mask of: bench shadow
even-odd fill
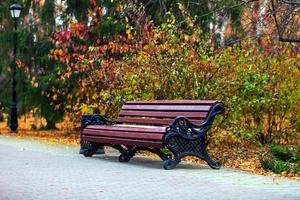
[[[136,166],[136,167],[157,169],[164,170],[163,165],[163,161],[158,158],[149,157],[141,156],[143,155],[138,155],[134,157],[128,162],[122,163],[118,161],[119,156],[117,155],[113,155],[108,154],[104,155],[95,155],[90,159],[99,159],[104,161],[102,162],[106,162],[117,163],[121,165],[125,165]],[[186,170],[207,169],[210,169],[210,167],[206,165],[195,164],[193,163],[180,162],[176,167],[176,168],[170,171],[183,169]]]

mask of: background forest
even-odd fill
[[[129,0],[125,1],[111,0],[55,0],[22,0],[23,9],[18,31],[17,89],[19,117],[29,113],[47,121],[42,128],[53,129],[60,122],[68,118],[72,123],[74,128],[79,128],[80,114],[93,113],[101,113],[113,119],[124,102],[130,100],[170,99],[218,99],[223,101],[226,106],[226,115],[218,121],[218,128],[210,139],[215,142],[229,141],[262,144],[298,144],[300,128],[300,43],[287,43],[279,42],[271,2],[266,0],[251,1],[233,0]],[[3,107],[1,111],[4,115],[3,120],[7,119],[10,111],[12,51],[13,43],[13,23],[8,10],[11,1],[5,0],[0,2],[0,92],[0,101]]]

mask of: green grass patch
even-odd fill
[[[296,173],[300,173],[300,147],[290,147],[283,145],[274,145],[274,144],[269,146],[268,151],[261,155],[260,160],[261,167],[266,170],[269,170],[279,174],[285,172],[289,173],[291,172]]]

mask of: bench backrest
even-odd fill
[[[118,123],[132,124],[145,125],[158,125],[162,126],[170,124],[176,116],[185,116],[190,120],[195,123],[200,123],[204,121],[212,107],[217,103],[217,101],[211,100],[155,100],[153,101],[129,101],[124,104],[122,108],[116,121]]]

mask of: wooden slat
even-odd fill
[[[132,139],[116,138],[108,137],[90,136],[82,135],[82,139],[88,141],[103,143],[114,144],[132,145],[135,146],[151,147],[155,147],[159,148],[163,147],[163,143],[161,140],[160,142],[156,141],[137,140]]]
[[[114,125],[116,126],[104,125],[90,125],[85,128],[86,129],[92,129],[103,130],[120,131],[135,132],[139,132],[156,133],[163,133],[165,132],[165,128],[161,127],[134,127],[124,126],[120,126]]]
[[[128,104],[132,104],[136,105],[143,104],[162,105],[193,105],[197,104],[201,105],[202,104],[209,105],[214,104],[219,101],[213,100],[154,100],[150,101],[129,101],[125,103]]]
[[[122,131],[118,132],[114,131],[98,130],[88,129],[84,129],[83,132],[84,135],[86,135],[103,136],[110,137],[129,138],[133,139],[137,139],[156,140],[162,140],[164,134],[160,133],[156,134],[157,133],[148,133],[128,132],[124,132]]]
[[[163,125],[167,125],[171,123],[174,119],[157,119],[141,118],[132,118],[118,117],[116,121],[121,123],[136,124],[140,124]]]
[[[143,110],[160,111],[209,111],[211,107],[212,106],[207,105],[203,106],[189,106],[179,105],[181,106],[175,105],[124,105],[122,108],[122,110]]]
[[[180,112],[169,112],[151,111],[139,111],[125,110],[121,110],[119,114],[119,116],[137,116],[154,117],[165,117],[174,118],[178,116],[184,116],[188,118],[197,118],[201,119],[206,118],[208,112],[184,112],[186,111]]]
[[[174,119],[158,119],[140,118],[134,118],[118,117],[116,121],[121,123],[136,124],[141,124],[158,125],[168,125],[174,121]],[[204,121],[202,120],[190,120],[191,122],[196,123],[201,123]]]

